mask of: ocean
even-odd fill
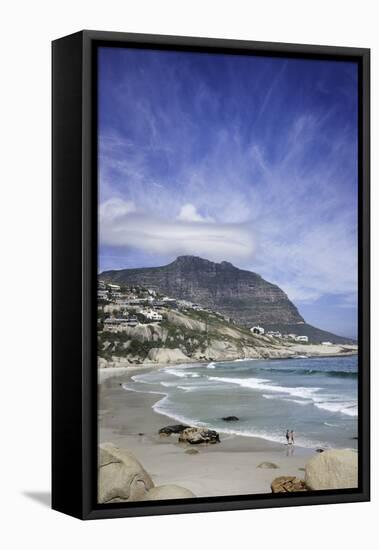
[[[263,438],[274,442],[285,443],[285,433],[287,429],[294,431],[296,445],[309,448],[357,448],[357,391],[358,381],[357,355],[352,356],[321,358],[300,358],[284,360],[244,360],[229,362],[168,366],[133,376],[131,382],[123,386],[127,390],[157,394],[157,401],[153,407],[158,413],[168,416],[178,422],[198,426],[205,426],[224,433]],[[236,416],[240,419],[234,422],[224,422],[221,417]]]

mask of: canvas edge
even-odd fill
[[[74,506],[57,506],[53,488],[53,508],[82,519],[92,519],[218,511],[368,501],[370,497],[370,438],[369,411],[370,380],[369,309],[370,292],[369,245],[370,115],[370,50],[365,48],[308,45],[217,39],[93,31],[82,31],[70,36],[79,37],[82,42],[82,98],[80,115],[82,124],[82,156],[80,166],[80,183],[83,208],[81,212],[82,226],[81,234],[71,235],[82,243],[81,303],[83,313],[81,363],[79,368],[80,378],[76,384],[81,387],[80,421],[81,447],[79,504]],[[96,460],[94,455],[96,451],[97,429],[95,420],[97,377],[92,338],[94,325],[93,305],[94,301],[96,273],[93,268],[96,263],[97,245],[92,236],[97,224],[97,194],[93,192],[93,176],[95,164],[93,156],[96,119],[93,97],[93,50],[95,43],[104,41],[110,43],[130,43],[148,46],[159,46],[242,51],[257,50],[274,53],[278,52],[309,56],[355,57],[361,60],[363,74],[362,105],[362,116],[363,130],[361,143],[363,168],[361,181],[362,201],[360,206],[361,218],[361,242],[360,271],[364,286],[360,296],[361,303],[362,349],[362,389],[366,398],[362,405],[363,427],[361,435],[361,454],[362,491],[351,493],[315,494],[304,496],[292,495],[283,499],[234,497],[203,499],[192,502],[158,502],[154,505],[142,503],[107,508],[96,506]],[[53,42],[64,42],[69,36]],[[53,309],[53,319],[58,313]]]

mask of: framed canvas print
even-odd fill
[[[369,50],[365,49],[85,31],[53,41],[53,508],[83,519],[363,501],[369,500]]]

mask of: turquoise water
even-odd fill
[[[207,426],[222,432],[261,437],[273,441],[285,443],[285,430],[294,430],[296,444],[310,448],[321,447],[356,447],[357,425],[357,355],[348,357],[295,359],[283,360],[248,360],[217,363],[169,366],[147,373],[135,375],[124,389],[156,393],[157,401],[153,407],[156,411],[180,422],[201,426]],[[239,417],[239,422],[227,423],[221,417],[233,415]]]

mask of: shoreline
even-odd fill
[[[216,363],[251,361],[271,361],[273,360],[284,361],[292,359],[301,359],[305,357],[300,354],[294,354],[286,356],[258,357],[247,358],[243,357],[235,359],[213,359],[201,360],[193,358],[184,359],[162,363],[160,362],[149,361],[144,363],[133,363],[124,360],[118,361],[109,361],[103,358],[99,358],[101,361],[98,366],[98,372],[105,371],[111,369],[116,370],[120,369],[124,370],[129,369],[133,369],[158,368],[173,365],[188,365],[193,364],[200,365],[212,363],[218,364]],[[357,350],[343,352],[322,354],[318,353],[313,354],[308,352],[307,357],[313,359],[322,358],[345,357],[358,355],[358,350]],[[109,366],[104,366],[105,363]]]
[[[171,423],[178,423],[174,418],[156,411],[152,407],[161,399],[156,395],[146,392],[127,391],[123,388],[135,371],[148,371],[156,368],[156,365],[144,365],[99,369],[104,372],[99,374],[99,443],[110,443],[129,450],[141,462],[157,485],[174,483],[188,488],[197,496],[213,496],[246,494],[271,493],[271,483],[274,478],[284,475],[302,476],[307,459],[315,454],[314,450],[298,446],[291,448],[284,444],[275,442],[259,437],[236,435],[220,431],[221,444],[193,446],[184,443],[179,443],[177,434],[166,437],[158,435],[159,429]],[[258,468],[259,464],[269,462],[278,466],[273,469]],[[187,453],[190,448],[191,454]]]

